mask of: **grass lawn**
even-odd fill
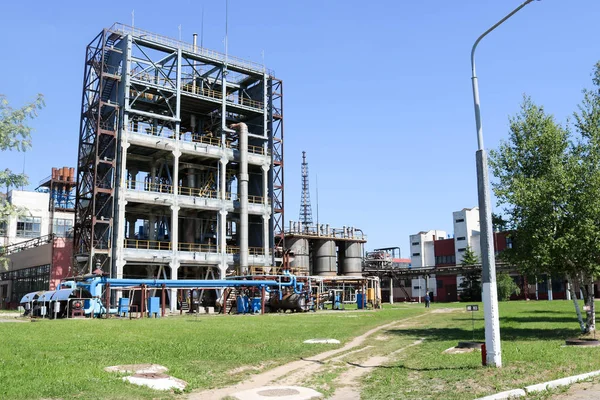
[[[409,348],[388,365],[378,368],[363,381],[362,397],[368,399],[471,399],[510,389],[521,388],[528,385],[600,369],[600,348],[563,347],[566,338],[579,336],[579,331],[572,301],[500,302],[500,317],[503,369],[481,367],[481,352],[462,354],[443,354],[444,350],[455,346],[458,341],[471,340],[472,336],[471,312],[463,312],[432,314],[420,319],[417,326],[407,329],[392,329],[384,332],[400,345],[421,338],[425,338],[423,344]],[[483,311],[475,312],[475,340],[484,340]]]
[[[423,305],[398,304],[376,312],[348,311],[285,315],[177,317],[147,320],[64,320],[21,323],[0,323],[0,399],[152,399],[178,397],[174,394],[158,392],[124,383],[118,375],[104,372],[103,368],[114,364],[157,363],[169,368],[169,374],[189,382],[189,390],[225,386],[241,380],[254,372],[245,366],[272,367],[336,347],[331,345],[303,345],[303,341],[310,338],[331,337],[345,342],[375,326],[425,313]],[[561,347],[565,339],[579,334],[571,301],[500,303],[503,369],[482,368],[480,352],[450,355],[442,352],[464,340],[471,340],[471,314],[464,311],[464,304],[434,304],[424,317],[409,320],[401,327],[381,331],[365,343],[372,347],[355,355],[351,362],[358,363],[375,355],[387,355],[404,346],[406,350],[395,355],[392,361],[362,379],[362,398],[370,399],[467,399],[585,372],[600,369],[600,348]],[[326,369],[306,383],[331,395],[335,389],[335,378],[350,366],[342,363],[338,369]],[[475,340],[483,340],[483,311],[475,312]],[[438,308],[456,308],[456,312],[431,312]],[[408,346],[419,338],[426,338],[422,344]]]
[[[175,396],[124,383],[119,376],[102,371],[104,367],[121,364],[156,363],[168,367],[171,375],[189,382],[189,390],[227,385],[240,380],[252,372],[245,371],[233,375],[227,372],[241,366],[268,364],[273,366],[330,349],[331,345],[306,345],[302,343],[306,339],[324,337],[336,338],[344,342],[375,326],[424,312],[424,308],[399,306],[374,312],[329,312],[287,315],[178,317],[136,320],[47,320],[28,323],[0,323],[0,399],[76,398],[87,399],[126,399],[167,398]]]

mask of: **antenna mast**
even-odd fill
[[[310,202],[309,183],[308,164],[306,161],[306,153],[304,150],[302,153],[302,192],[301,197],[300,220],[305,228],[306,227],[313,225],[311,204]]]

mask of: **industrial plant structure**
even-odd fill
[[[273,266],[283,246],[283,84],[270,70],[262,65],[196,46],[196,34],[192,44],[121,24],[115,24],[97,35],[88,46],[86,53],[79,147],[74,260],[80,274],[100,269],[113,278],[158,276],[175,280],[205,277],[224,278],[229,268],[245,274],[250,266]]]

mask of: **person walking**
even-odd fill
[[[431,300],[428,292],[425,296],[425,307],[428,308],[430,307],[430,300]]]

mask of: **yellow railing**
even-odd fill
[[[125,239],[125,247],[128,248],[140,249],[151,250],[171,250],[171,242],[163,241],[140,240],[134,239]]]
[[[208,198],[217,199],[219,198],[219,194],[217,191],[194,188],[184,187],[178,187],[178,195],[188,196]]]
[[[196,143],[201,143],[219,147],[221,146],[221,139],[219,138],[212,137],[205,135],[195,134],[191,134],[191,142]],[[226,141],[226,146],[230,148],[230,143]]]
[[[162,193],[166,193],[173,194],[173,186],[169,184],[157,183],[147,182],[143,182],[128,180],[127,183],[127,189],[141,191],[155,192]]]
[[[178,243],[178,251],[191,252],[216,253],[218,253],[218,247],[215,245],[204,244],[188,243]]]

